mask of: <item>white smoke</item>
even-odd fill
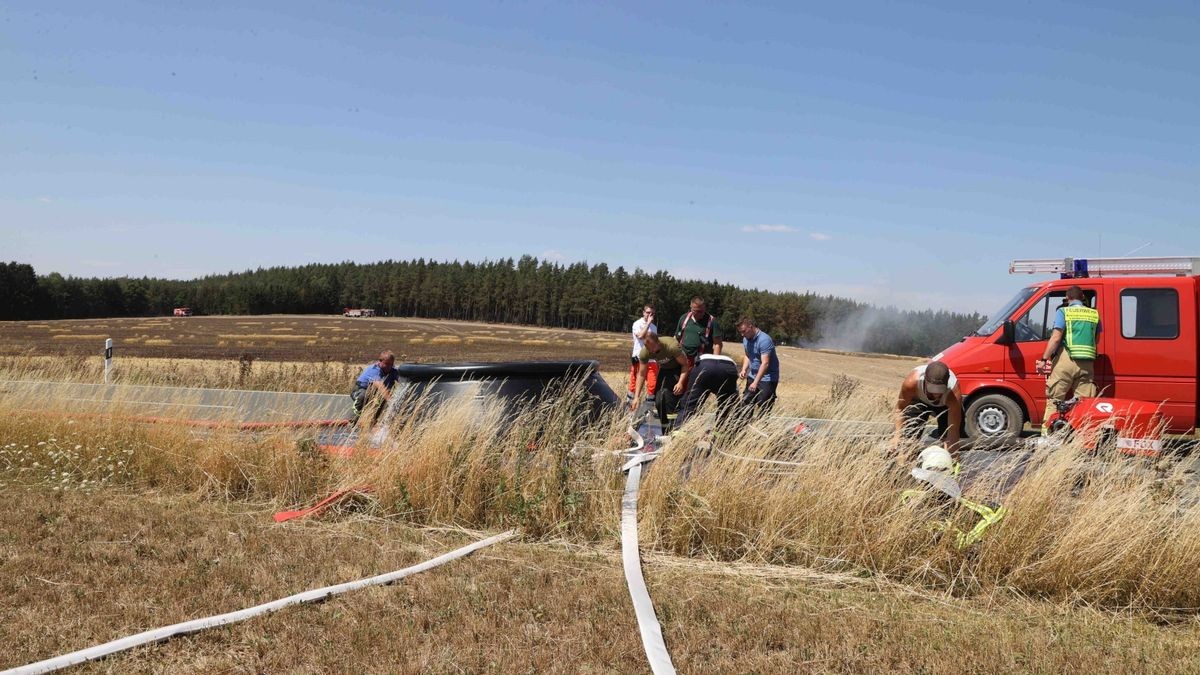
[[[900,313],[893,309],[882,309],[874,307],[863,307],[852,311],[848,314],[836,318],[824,316],[817,322],[815,333],[817,337],[815,342],[807,346],[814,348],[858,352],[868,351],[871,338],[877,335],[889,325],[895,325],[902,320]]]

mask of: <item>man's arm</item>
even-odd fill
[[[895,409],[893,412],[895,428],[893,443],[899,443],[902,435],[904,420],[904,410],[911,404],[914,397],[916,388],[916,377],[915,373],[910,373],[903,382],[900,390]]]
[[[635,337],[640,340],[643,340],[650,331],[653,323],[648,321],[644,323],[643,327],[640,331],[636,330],[634,332]]]
[[[1052,330],[1050,339],[1048,341],[1042,357],[1034,364],[1037,371],[1044,374],[1049,374],[1052,364],[1053,355],[1057,353],[1062,341],[1064,332],[1063,330],[1056,328]]]
[[[640,362],[635,387],[635,393],[631,403],[631,410],[636,410],[642,400],[643,392],[645,388],[648,369],[648,362]]]
[[[748,355],[744,355],[742,361],[741,367],[739,373],[739,379],[745,379],[748,374],[750,363],[750,359]]]
[[[751,391],[756,391],[762,379],[767,372],[773,356],[773,351],[766,351],[761,354],[761,360],[760,367],[749,387]]]
[[[947,407],[948,423],[946,438],[946,449],[956,455],[960,446],[963,412],[961,395],[957,386],[948,393]]]
[[[714,355],[719,355],[722,353],[723,341],[721,337],[720,338],[719,326],[715,318],[712,323],[712,340],[713,344],[712,346]]]
[[[691,368],[685,355],[681,354],[676,357],[676,362],[681,366],[681,374],[678,381],[672,391],[677,396],[681,395],[686,387],[688,376]]]

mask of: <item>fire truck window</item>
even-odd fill
[[[1015,338],[1017,342],[1031,342],[1048,340],[1053,329],[1053,325],[1056,313],[1059,308],[1066,306],[1065,289],[1051,292],[1042,297],[1016,322]],[[1083,302],[1088,306],[1095,308],[1097,301],[1096,291],[1085,289]]]
[[[1179,313],[1178,294],[1175,289],[1140,288],[1123,290],[1121,294],[1121,321],[1122,337],[1129,339],[1176,339],[1179,335]]]
[[[1052,328],[1055,310],[1061,305],[1065,297],[1065,292],[1060,291],[1047,294],[1038,300],[1016,323],[1015,339],[1019,342],[1029,342],[1047,340]]]

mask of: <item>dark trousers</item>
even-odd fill
[[[753,408],[755,413],[760,414],[765,413],[771,410],[776,400],[777,382],[773,381],[760,381],[756,391],[750,391],[748,383],[742,399],[743,405]]]
[[[679,411],[676,424],[682,424],[686,419],[697,411],[711,393],[717,396],[717,408],[718,422],[723,421],[733,408],[737,400],[737,368],[735,364],[721,360],[700,359],[689,375],[689,385],[679,405]]]
[[[374,393],[373,389],[369,387],[359,387],[357,385],[350,395],[355,422],[360,417],[364,410],[372,406],[376,406],[373,414],[370,420],[372,424],[381,416],[386,406],[386,401],[381,397]]]
[[[655,397],[656,411],[664,434],[669,433],[672,424],[675,420],[676,411],[679,404],[679,398],[674,394],[673,389],[678,382],[681,372],[677,367],[667,370],[659,369],[657,384],[657,391]]]
[[[935,438],[942,439],[948,431],[948,408],[930,405],[923,402],[917,401],[906,407],[903,412],[902,432],[904,437],[911,440],[919,440],[928,421],[931,417],[936,421],[937,429]]]

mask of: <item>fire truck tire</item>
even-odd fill
[[[988,394],[975,399],[969,405],[964,416],[965,433],[969,437],[976,440],[1019,436],[1024,425],[1025,419],[1019,404],[1004,394]]]

